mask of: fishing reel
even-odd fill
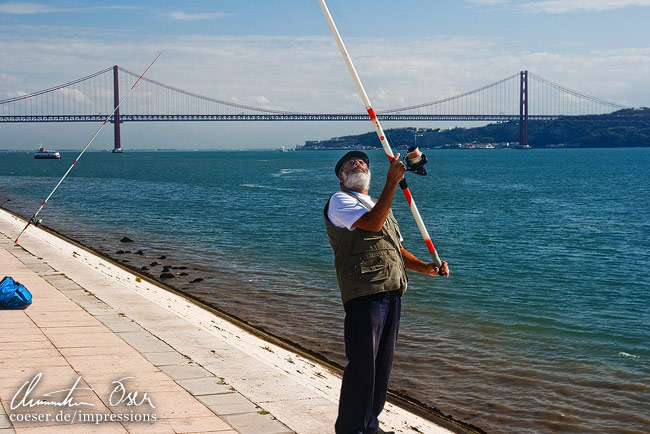
[[[427,171],[425,167],[424,167],[428,160],[425,154],[422,153],[418,148],[414,146],[410,146],[407,150],[407,154],[404,158],[406,165],[406,170],[422,176],[427,175]]]

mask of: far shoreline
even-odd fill
[[[184,153],[231,153],[235,152],[239,153],[270,152],[287,153],[313,151],[349,151],[353,150],[372,151],[377,151],[384,150],[380,147],[373,147],[357,146],[334,148],[306,148],[303,146],[297,146],[294,148],[286,148],[285,152],[277,148],[250,148],[228,149],[211,148],[205,149],[182,149],[172,148],[168,149],[152,148],[126,148],[122,154],[127,153],[171,153],[175,152]],[[588,150],[601,149],[605,150],[622,149],[641,149],[650,148],[650,144],[645,145],[621,146],[532,146],[526,149],[520,149],[509,147],[498,148],[468,147],[439,147],[427,148],[423,147],[419,150],[428,151],[445,151],[506,150]],[[0,153],[33,154],[34,149],[20,149],[7,148],[0,149]],[[85,153],[111,153],[111,149],[88,149]],[[56,148],[60,152],[71,153],[80,152],[80,149],[66,149]],[[403,152],[407,150],[407,146],[393,147],[393,150]],[[64,160],[62,157],[59,161]]]

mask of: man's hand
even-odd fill
[[[389,214],[395,192],[399,183],[402,179],[406,169],[403,163],[399,159],[400,154],[398,152],[394,157],[390,164],[385,185],[377,202],[373,208],[368,212],[362,215],[353,225],[354,227],[373,232],[379,232],[384,224]]]
[[[400,155],[398,152],[393,158],[390,164],[389,171],[388,169],[386,184],[391,185],[397,186],[402,179],[406,170],[404,163],[400,159]]]
[[[405,267],[409,270],[423,274],[433,276],[437,276],[442,275],[448,278],[450,273],[448,263],[442,260],[442,264],[440,268],[431,263],[426,263],[418,259],[403,247],[401,249],[401,253],[404,260]]]
[[[438,276],[443,275],[441,276],[449,277],[449,269],[447,261],[442,261],[442,265],[440,268],[431,263],[426,264],[424,269],[421,273],[433,276]]]

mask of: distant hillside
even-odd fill
[[[537,148],[558,146],[577,147],[650,147],[650,108],[645,107],[638,109],[627,109],[618,111],[608,115],[597,115],[585,117],[581,120],[562,118],[550,121],[529,121],[529,145]],[[511,121],[472,128],[455,128],[446,130],[422,128],[398,128],[385,130],[389,141],[394,148],[405,148],[415,143],[421,148],[456,147],[460,144],[478,143],[483,144],[519,142],[519,127],[517,122]],[[375,131],[359,135],[339,137],[321,141],[306,141],[301,150],[322,149],[346,149],[350,148],[373,149],[381,147]]]

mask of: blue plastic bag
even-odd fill
[[[25,286],[16,281],[8,275],[0,282],[0,309],[24,309],[32,303],[32,295]]]

